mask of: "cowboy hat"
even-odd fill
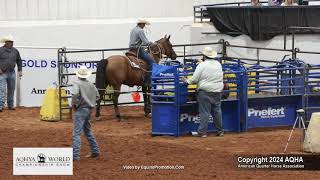
[[[143,24],[150,25],[150,22],[144,18],[140,18],[137,20],[137,24]]]
[[[85,79],[91,76],[92,72],[91,70],[87,69],[87,67],[85,66],[80,66],[80,70],[79,68],[76,72],[76,75],[80,78],[84,78]]]
[[[2,42],[0,43],[4,43],[9,41],[13,42],[16,40],[14,40],[12,35],[8,35],[3,37],[2,37],[0,41]]]
[[[203,51],[200,52],[205,56],[210,58],[214,58],[217,57],[217,52],[215,51],[210,47],[205,47]]]

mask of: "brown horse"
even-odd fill
[[[132,57],[128,58],[128,56],[114,55],[100,61],[97,65],[96,86],[99,92],[101,98],[97,101],[96,114],[97,119],[99,119],[100,113],[100,106],[101,100],[104,95],[107,85],[111,85],[114,88],[113,101],[116,116],[120,122],[121,116],[118,107],[118,98],[120,94],[121,86],[123,84],[130,86],[141,86],[143,94],[144,102],[144,111],[146,117],[151,111],[150,98],[149,94],[150,90],[149,86],[144,83],[145,76],[147,75],[147,68],[148,66],[146,62],[142,60],[135,61]],[[172,47],[170,40],[170,34],[168,37],[166,36],[157,41],[149,47],[148,51],[155,61],[158,64],[163,54],[170,58],[174,60],[177,56],[175,52]],[[140,68],[133,67],[131,62],[136,62],[134,63],[139,64]]]

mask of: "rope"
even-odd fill
[[[123,94],[136,92],[139,90],[135,91],[132,91],[124,92],[116,90],[108,90],[109,93],[105,93],[105,95],[112,94],[114,94],[116,92]],[[138,93],[149,95],[153,94],[151,93],[146,93],[140,92]],[[101,90],[105,91],[107,89],[101,89],[97,88],[97,90]]]
[[[110,92],[121,92],[123,91],[115,90],[108,90]],[[128,92],[124,92],[124,93],[137,92],[135,91],[126,91]],[[106,90],[106,89],[97,88],[97,90]],[[138,90],[137,89],[137,91],[138,91]]]
[[[161,44],[157,42],[153,44],[156,45],[158,47],[159,51],[159,52],[152,51],[150,47],[152,46],[150,45],[147,47],[149,50],[151,54],[160,54],[159,57],[161,60],[163,56],[163,52],[166,52],[164,51],[163,51],[163,47],[161,47]],[[139,46],[136,53],[137,58],[140,59],[139,57],[139,53],[140,49],[144,47],[143,45],[139,45]],[[145,72],[151,72],[153,71],[148,71],[145,69],[140,67],[140,69],[144,71]],[[130,62],[130,59],[129,60]]]
[[[137,53],[136,55],[138,59],[140,59],[138,54],[139,54],[139,52],[142,46],[142,48],[145,46],[140,45],[139,46],[136,53]],[[145,69],[140,67],[140,69],[144,71],[145,72],[151,72],[153,71],[148,71]],[[141,65],[140,63],[139,65]],[[138,60],[138,62],[139,62],[139,61]]]

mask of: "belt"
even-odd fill
[[[223,92],[210,92],[200,89],[197,90],[200,91],[206,92],[212,94],[218,94]]]
[[[14,71],[14,68],[13,70],[5,69],[7,70],[2,70],[3,73],[10,73]]]
[[[90,109],[91,111],[92,107],[88,106],[87,105],[83,106],[81,106],[81,105],[77,108],[81,109],[86,108],[86,109]]]

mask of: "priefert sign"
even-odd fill
[[[254,116],[252,117],[269,118],[274,118],[285,117],[285,107],[282,107],[276,108],[269,107],[264,109],[259,109],[249,108],[248,111],[248,117]]]

